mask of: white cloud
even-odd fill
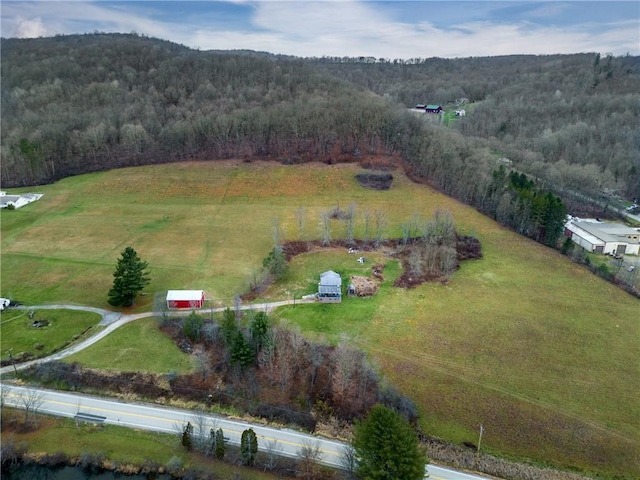
[[[96,30],[114,32],[127,32],[136,31],[145,33],[153,36],[168,33],[168,26],[154,20],[148,16],[138,14],[117,3],[100,3],[80,1],[76,2],[41,1],[33,2],[2,2],[2,31],[18,31],[20,24],[25,22],[34,21],[24,19],[35,19],[42,24],[43,28],[47,35],[85,33]]]
[[[567,10],[569,6],[568,3],[562,2],[557,2],[553,3],[545,3],[538,7],[526,13],[527,17],[538,18],[551,18],[559,16]]]
[[[351,1],[343,2],[268,2],[258,4],[252,21],[258,27],[269,30],[275,30],[287,34],[312,38],[322,34],[342,34],[355,36],[375,33],[377,25],[383,25],[389,22],[369,4]]]
[[[444,28],[417,18],[410,23],[394,21],[386,16],[376,2],[344,1],[325,2],[282,1],[272,2],[248,2],[233,0],[250,8],[253,13],[242,29],[184,22],[184,18],[194,19],[193,12],[171,21],[159,21],[157,13],[163,4],[136,3],[133,10],[129,4],[106,2],[2,2],[2,30],[13,36],[35,36],[90,32],[95,30],[115,32],[136,32],[203,49],[249,49],[301,56],[369,56],[390,58],[486,56],[490,55],[572,53],[587,51],[640,54],[640,42],[637,18],[617,23],[590,25],[582,24],[566,25],[559,29],[539,21],[535,23],[517,22],[510,23],[489,21],[464,23]],[[542,4],[527,15],[549,19],[558,14],[566,4]],[[197,7],[198,2],[188,4]]]
[[[37,17],[32,19],[27,19],[20,17],[16,17],[12,31],[12,35],[11,36],[19,38],[31,38],[45,36],[49,36],[50,33],[43,23],[41,18]]]
[[[228,32],[211,32],[211,38],[217,38],[216,48],[251,48],[301,56],[369,56],[391,58],[402,58],[435,56],[450,57],[496,55],[525,53],[532,54],[571,53],[589,51],[612,52],[616,54],[640,53],[638,38],[638,20],[620,24],[586,25],[565,26],[561,29],[550,26],[521,22],[512,24],[485,22],[461,24],[451,28],[437,28],[429,22],[400,23],[388,20],[376,8],[376,2],[263,2],[256,5],[252,21],[257,31],[246,31],[239,34]],[[539,17],[551,17],[567,7],[563,4],[547,4],[529,13]],[[205,43],[200,43],[201,48],[207,48]]]

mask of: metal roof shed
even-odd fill
[[[202,290],[168,290],[166,299],[168,309],[197,308],[202,308],[205,300],[204,291]]]

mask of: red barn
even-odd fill
[[[204,290],[168,290],[166,299],[168,309],[198,309],[202,308],[205,300]]]

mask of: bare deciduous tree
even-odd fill
[[[284,328],[274,328],[275,338],[275,347],[277,354],[277,364],[279,375],[280,388],[283,392],[286,391],[288,385],[293,374],[293,370],[294,360],[288,345],[288,333]]]
[[[275,336],[273,328],[270,328],[266,333],[263,342],[262,347],[258,353],[257,357],[257,361],[258,365],[262,368],[270,369],[274,367],[273,366],[275,359]]]
[[[289,342],[293,357],[295,361],[296,370],[299,372],[308,361],[309,353],[309,344],[301,332],[299,327],[295,326],[293,329],[289,329]]]
[[[349,246],[354,245],[354,236],[356,213],[356,206],[354,203],[350,203],[347,209],[346,216],[345,215],[344,235],[345,243]]]
[[[234,309],[236,322],[240,322],[241,321],[243,316],[243,312],[241,308],[242,304],[242,300],[240,295],[235,295],[234,300]]]
[[[168,314],[169,310],[166,299],[166,291],[161,291],[155,293],[153,301],[153,309],[155,317],[160,321],[162,325],[166,324],[168,322],[169,318]]]
[[[356,453],[354,448],[351,444],[347,444],[342,448],[340,460],[341,465],[349,477],[350,478],[354,478],[355,470],[357,466],[357,460]]]
[[[455,226],[453,219],[450,212],[443,210],[438,210],[435,212],[434,219],[439,243],[446,245],[450,245],[455,244],[456,237]]]
[[[455,249],[450,247],[440,247],[440,265],[441,275],[448,276],[452,274],[455,270],[458,263],[457,258],[457,253]]]
[[[423,272],[422,267],[422,257],[418,248],[411,249],[408,259],[409,269],[409,274],[416,276],[421,276]]]
[[[312,478],[315,476],[318,462],[322,459],[322,455],[318,441],[314,442],[304,440],[300,449],[297,453],[299,460],[299,467],[302,478]]]
[[[331,242],[331,211],[324,211],[320,213],[321,240],[322,246],[328,246]]]
[[[366,246],[369,242],[371,234],[371,227],[372,215],[370,210],[366,209],[362,213],[364,224],[363,241]]]
[[[401,236],[402,244],[403,245],[407,245],[407,244],[409,240],[411,231],[411,227],[410,223],[402,223],[401,226],[402,238]]]
[[[266,444],[264,448],[264,466],[265,470],[272,471],[277,467],[278,463],[279,456],[281,455],[283,448],[279,443],[277,439],[270,439]]]
[[[25,427],[29,429],[33,428],[34,429],[38,427],[37,414],[46,399],[43,392],[31,389],[25,392],[21,397],[21,402],[25,415],[24,419]]]
[[[282,229],[279,217],[274,217],[272,221],[272,232],[274,244],[277,248],[278,247],[282,245],[282,240],[283,236],[282,233]]]
[[[200,373],[203,381],[207,378],[211,370],[210,362],[209,357],[206,351],[203,347],[199,345],[195,349],[193,353],[197,367],[197,369]]]
[[[350,395],[350,391],[353,387],[353,381],[357,368],[357,364],[358,356],[356,351],[347,347],[345,338],[341,342],[331,355],[334,363],[334,372],[332,377],[334,394],[334,401],[338,404],[343,404]]]
[[[304,207],[299,207],[296,211],[296,215],[297,225],[298,229],[297,238],[299,241],[303,240],[303,235],[305,223],[305,212],[306,214]]]
[[[387,220],[386,216],[384,212],[380,210],[376,210],[374,215],[375,215],[374,243],[374,245],[377,249],[380,245],[384,239],[384,231],[387,225]]]
[[[208,446],[209,434],[210,430],[216,430],[217,424],[216,420],[209,417],[206,414],[203,410],[196,410],[192,416],[191,424],[193,428],[192,433],[192,440],[193,448],[200,452],[206,453]]]

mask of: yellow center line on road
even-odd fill
[[[81,403],[71,403],[54,400],[45,400],[45,403],[71,407],[76,407],[83,410],[89,410],[97,412],[114,414],[120,420],[119,416],[126,416],[135,417],[169,423],[174,427],[176,423],[184,425],[190,420],[176,420],[150,415],[141,414],[99,407],[82,406]],[[273,440],[281,444],[287,444],[296,447],[304,447],[304,444],[289,441],[263,435],[256,435],[266,441]],[[333,455],[341,455],[341,452],[333,450],[319,449],[322,453]],[[223,429],[228,432],[232,432],[240,436],[244,430],[231,428]],[[21,398],[23,396],[10,393],[6,396]],[[152,407],[142,407],[145,408],[154,408]]]

